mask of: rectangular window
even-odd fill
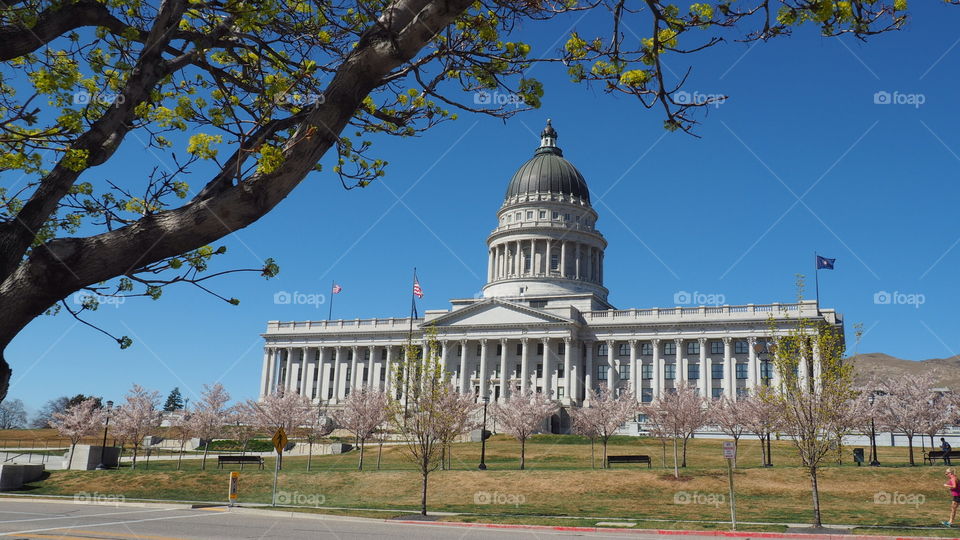
[[[559,219],[559,212],[555,211],[553,211],[552,214],[552,219],[555,220]]]
[[[364,350],[363,361],[369,361],[370,357],[370,349],[368,348]]]
[[[748,363],[736,363],[736,379],[748,379]]]
[[[546,217],[546,211],[544,210],[540,210],[539,213],[539,219],[545,219]]]
[[[521,375],[521,368],[522,370],[521,364],[516,364],[515,369],[515,377],[520,377]]]
[[[641,344],[640,354],[642,355],[646,355],[647,356],[652,355],[652,343],[646,342]]]
[[[630,378],[629,365],[619,365],[619,376],[620,380],[629,380]]]
[[[653,372],[652,368],[653,368],[652,364],[646,363],[641,366],[641,375],[643,380],[651,380]]]
[[[550,269],[553,270],[558,270],[559,268],[559,255],[555,254],[551,254],[550,265]]]
[[[691,341],[687,343],[687,355],[699,355],[700,351],[700,345],[699,341]]]
[[[563,363],[559,363],[557,366],[557,374],[558,378],[562,378],[565,376],[564,365]]]
[[[641,402],[648,403],[652,402],[653,398],[653,389],[649,388],[642,388],[641,391]]]
[[[723,354],[723,342],[715,340],[710,342],[711,348],[711,354]]]
[[[557,396],[558,399],[562,399],[564,396],[564,387],[558,387],[557,390],[558,395]]]
[[[565,342],[561,342],[559,343],[558,344],[558,350],[557,354],[560,355],[565,355]]]
[[[479,342],[476,347],[476,356],[479,357],[481,356],[482,352],[482,346]]]
[[[565,214],[564,217],[564,221],[570,221],[570,214]]]
[[[529,272],[531,268],[531,259],[529,250],[523,250],[524,270]]]
[[[687,376],[688,380],[699,380],[699,364],[689,363],[688,366],[688,372]]]
[[[365,381],[365,382],[369,380],[369,368],[368,366],[364,366],[362,377],[362,380]]]
[[[666,363],[668,364],[664,364],[665,380],[674,380],[676,371],[676,364],[670,363]]]
[[[737,398],[743,398],[749,396],[749,390],[746,388],[738,388],[736,391]]]
[[[668,341],[664,346],[664,355],[676,355],[676,346],[674,341]]]
[[[387,348],[383,348],[381,352],[381,360],[384,361],[386,360],[387,356]]]
[[[544,344],[542,343],[538,343],[537,346],[537,350],[536,354],[540,356],[544,355]]]
[[[711,397],[715,399],[718,399],[722,397],[723,393],[723,388],[712,388],[711,391]]]
[[[526,214],[526,219],[531,220],[529,219],[533,219],[533,211],[527,211]]]
[[[522,216],[521,212],[516,212],[515,215],[515,221],[519,222],[520,220],[521,222],[521,216]]]
[[[748,354],[748,342],[745,340],[736,340],[734,346],[734,354]]]
[[[596,365],[597,375],[597,381],[608,381],[608,374],[607,370],[608,366],[604,365]]]
[[[463,355],[463,350],[464,348],[462,344],[461,344],[457,346],[457,356],[460,357]]]
[[[630,347],[629,343],[622,343],[618,345],[618,355],[622,357],[625,356],[629,356],[630,352],[629,347]]]
[[[522,356],[522,351],[523,347],[522,343],[518,343],[516,346],[516,356]]]
[[[496,356],[500,356],[503,354],[503,350],[502,344],[498,344],[496,347]]]
[[[543,364],[541,363],[537,364],[536,371],[536,377],[538,378],[542,378],[543,376]]]
[[[764,361],[760,363],[761,379],[768,379],[766,380],[772,379],[773,375],[773,364],[769,361]]]
[[[724,375],[724,365],[721,361],[716,363],[712,363],[711,368],[711,377],[714,379],[723,379]]]
[[[500,378],[500,364],[495,364],[494,369],[493,378],[498,379]]]
[[[607,356],[607,345],[604,343],[602,343],[598,345],[597,352],[598,357],[603,357]]]

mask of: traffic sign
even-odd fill
[[[723,441],[723,457],[726,459],[735,459],[736,455],[736,449],[734,441]]]
[[[230,472],[229,493],[229,499],[230,505],[233,505],[236,501],[238,497],[239,483],[239,472],[235,471]]]
[[[280,427],[272,437],[272,442],[275,449],[278,454],[282,453],[283,450],[287,444],[288,438],[283,427]]]

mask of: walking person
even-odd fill
[[[942,522],[943,526],[952,527],[957,511],[959,505],[960,507],[960,484],[953,468],[946,468],[945,475],[947,478],[947,482],[943,486],[949,488],[952,499],[950,516],[949,521]]]
[[[942,437],[940,439],[941,442],[940,447],[943,452],[943,456],[945,464],[949,466],[952,465],[950,458],[950,453],[952,449],[951,445]]]

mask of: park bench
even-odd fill
[[[614,463],[646,463],[650,469],[652,467],[651,458],[646,455],[612,455],[607,457],[607,467]]]
[[[924,462],[928,462],[932,466],[935,460],[943,460],[945,452],[941,450],[933,450],[929,451],[924,451]],[[960,450],[951,450],[948,457],[952,460],[955,459],[960,459]]]
[[[254,463],[259,465],[260,469],[264,469],[264,460],[262,456],[248,455],[218,455],[218,468],[223,468],[224,463],[231,464],[239,464]]]

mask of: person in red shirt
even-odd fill
[[[951,510],[949,521],[942,522],[942,524],[948,527],[952,527],[957,511],[959,505],[960,507],[960,483],[952,467],[945,470],[945,475],[947,478],[947,482],[943,486],[949,488],[952,499]]]

